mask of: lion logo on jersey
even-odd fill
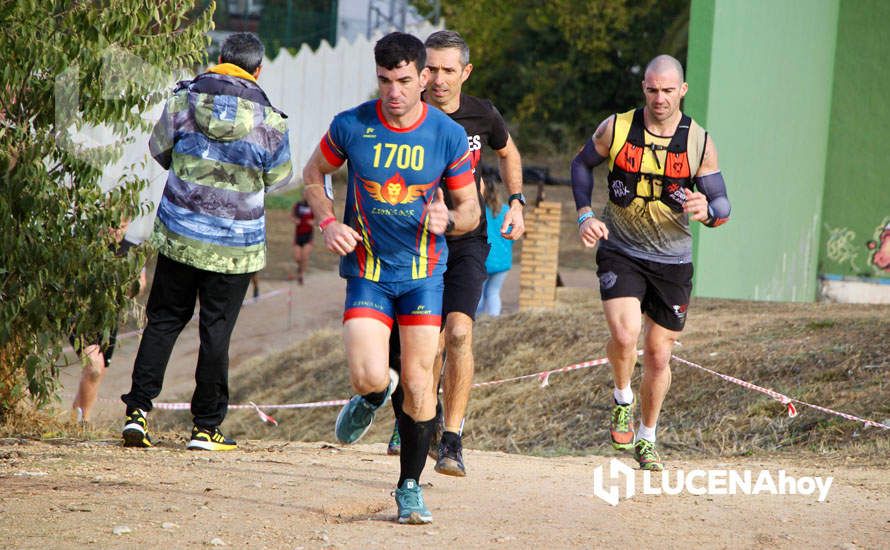
[[[383,185],[373,181],[361,179],[365,189],[374,200],[391,204],[391,205],[406,204],[413,202],[419,197],[423,196],[437,181],[426,184],[412,185],[406,185],[404,178],[398,172],[393,176],[385,181]]]

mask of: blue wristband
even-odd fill
[[[588,219],[594,218],[596,217],[593,211],[589,211],[579,216],[577,222],[579,226],[585,221]]]

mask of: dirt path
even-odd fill
[[[548,458],[466,451],[469,477],[460,480],[435,474],[430,463],[424,476],[425,496],[436,520],[431,526],[397,526],[391,490],[398,471],[397,460],[384,454],[382,445],[343,447],[314,443],[240,441],[240,451],[214,454],[190,453],[168,437],[160,447],[148,450],[122,449],[113,441],[39,443],[0,439],[0,547],[24,548],[137,547],[198,548],[221,542],[234,548],[534,547],[582,548],[614,546],[800,547],[843,548],[886,546],[890,531],[890,471],[789,459],[671,462],[672,470],[720,469],[788,471],[790,475],[835,476],[827,502],[819,503],[814,495],[696,496],[686,493],[673,496],[638,495],[613,507],[593,495],[593,469],[610,461],[599,456]],[[339,326],[344,286],[335,273],[314,271],[302,287],[285,282],[263,281],[261,301],[245,304],[231,346],[231,369],[233,373],[249,358],[283,348],[319,328]],[[93,417],[97,428],[117,429],[123,409],[117,397],[127,390],[138,337],[122,338]],[[174,401],[191,394],[198,342],[195,322],[180,335],[159,401]],[[504,291],[505,311],[515,311],[518,300],[518,271],[512,272]],[[592,286],[591,271],[565,270],[562,274],[568,286]],[[62,371],[66,408],[80,371],[72,366]],[[113,530],[125,527],[131,532],[117,536]]]
[[[827,500],[820,504],[814,496],[737,495],[731,496],[636,496],[612,507],[593,495],[592,469],[609,461],[601,456],[545,458],[467,451],[470,476],[462,479],[437,475],[429,466],[424,481],[426,499],[436,521],[428,526],[401,526],[395,523],[395,504],[389,494],[398,468],[396,458],[385,456],[383,444],[344,448],[318,443],[244,443],[239,451],[209,455],[168,447],[145,450],[122,449],[114,443],[18,443],[0,440],[0,546],[18,548],[197,548],[221,542],[233,548],[468,548],[512,548],[667,547],[884,548],[890,532],[890,483],[886,471],[812,464],[794,465],[759,460],[675,462],[671,466],[688,470],[700,468],[789,470],[790,475],[835,476]],[[128,528],[131,532],[115,536],[114,529]]]

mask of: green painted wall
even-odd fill
[[[890,150],[887,133],[890,128],[890,68],[886,65],[890,55],[890,41],[886,37],[886,28],[890,21],[890,2],[883,0],[842,0],[839,20],[828,153],[819,256],[819,273],[823,275],[858,276],[872,278],[890,278],[890,270],[880,269],[874,262],[874,251],[867,247],[867,242],[877,240],[881,231],[890,221],[890,178],[885,171]]]
[[[700,117],[715,140],[733,208],[732,221],[717,229],[702,228],[697,234],[695,294],[699,296],[786,301],[809,301],[816,298],[819,235],[828,143],[835,42],[838,18],[838,0],[693,0],[691,10],[688,111],[695,117]],[[710,44],[710,56],[699,53]],[[694,64],[708,62],[707,70]],[[712,20],[711,29],[705,29],[708,18]]]

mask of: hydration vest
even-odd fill
[[[647,201],[659,200],[675,212],[682,212],[685,201],[685,189],[693,190],[693,183],[687,151],[690,126],[693,120],[684,113],[676,130],[667,146],[645,143],[643,109],[636,109],[624,144],[614,159],[613,165],[608,177],[609,200],[620,207],[628,207],[637,196]],[[658,158],[656,151],[667,150],[662,174],[642,172],[641,167],[644,153],[648,148],[655,159],[656,165],[661,167],[661,162]],[[643,177],[650,179],[651,196],[639,196],[637,186]],[[658,182],[662,183],[659,196],[653,196]]]

